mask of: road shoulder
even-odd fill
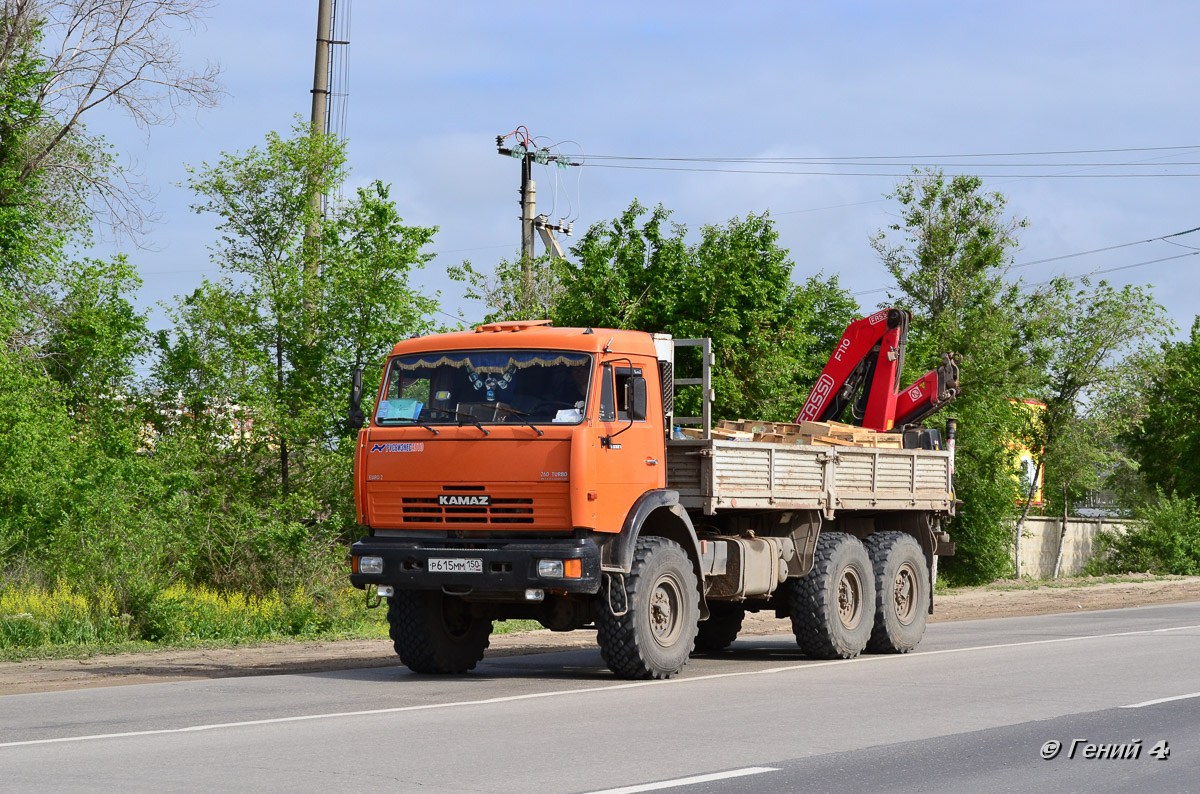
[[[280,674],[295,674],[396,665],[398,660],[386,640],[353,640],[333,642],[296,642],[226,648],[167,650],[76,659],[40,660],[0,664],[0,696],[87,688],[190,680]],[[1066,587],[1013,583],[1010,590],[1004,585],[964,589],[936,595],[932,622],[939,622],[1063,613],[1200,601],[1200,576],[1146,581],[1125,581]],[[495,657],[595,647],[595,635],[590,630],[567,633],[536,631],[493,636],[488,656]],[[747,615],[742,636],[790,633],[790,623],[769,613]]]

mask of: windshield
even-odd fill
[[[538,423],[577,424],[584,418],[591,371],[591,355],[556,351],[503,351],[489,350],[448,352],[395,357],[389,364],[383,398],[377,408],[375,417],[377,425],[485,423]]]

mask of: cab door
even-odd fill
[[[600,440],[597,450],[597,531],[619,532],[627,514],[639,497],[647,491],[666,487],[665,445],[663,435],[661,392],[657,387],[657,366],[655,360],[633,357],[614,356],[602,363],[597,418]]]

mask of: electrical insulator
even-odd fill
[[[496,144],[498,149],[503,148],[504,135],[496,135]]]
[[[511,157],[515,159],[520,159],[524,157],[527,152],[526,147],[520,143],[516,143],[512,148],[511,153]]]
[[[544,165],[549,162],[550,154],[547,149],[541,149],[536,151],[534,158],[536,163]]]

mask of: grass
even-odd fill
[[[220,592],[206,587],[176,584],[152,596],[136,615],[120,612],[112,590],[84,594],[61,580],[53,587],[8,584],[0,592],[0,661],[61,658],[82,658],[102,654],[141,652],[165,649],[242,646],[281,642],[347,640],[352,639],[387,640],[386,609],[367,609],[363,592],[350,588],[321,596],[297,590],[287,594],[272,592],[262,596]],[[493,634],[504,634],[543,628],[534,620],[495,621]]]

